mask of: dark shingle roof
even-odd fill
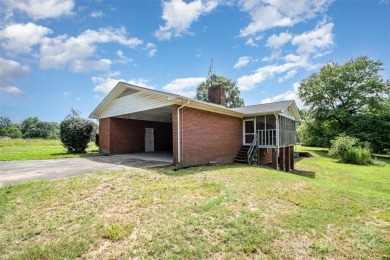
[[[247,106],[237,108],[233,108],[234,111],[249,115],[250,114],[261,114],[268,113],[277,112],[281,111],[293,102],[295,102],[291,100],[285,100],[287,101],[283,101],[271,103],[262,104]]]

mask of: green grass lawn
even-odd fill
[[[0,188],[0,259],[72,259],[80,257],[89,259],[148,258],[188,259],[211,258],[223,259],[228,258],[305,259],[311,258],[390,259],[390,161],[382,161],[381,165],[359,166],[338,163],[319,148],[298,148],[311,152],[315,157],[296,160],[296,169],[291,173],[276,171],[269,168],[237,164],[192,168],[175,172],[172,168],[148,169],[133,169],[117,172],[75,177],[53,181],[36,181]]]
[[[64,158],[85,157],[90,156],[94,156],[101,155],[98,152],[98,147],[92,142],[89,143],[89,147],[87,149],[87,153],[81,154],[68,154],[62,143],[58,140],[27,139],[12,139],[8,140],[0,140],[0,161],[23,160],[53,159]]]

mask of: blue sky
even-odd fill
[[[67,0],[0,0],[0,116],[7,116],[17,123],[30,116],[36,116],[45,121],[61,121],[68,113],[72,107],[82,112],[82,116],[87,117],[119,80],[137,85],[193,97],[197,85],[205,79],[213,57],[213,72],[235,80],[247,105],[297,98],[296,89],[302,79],[319,70],[320,66],[328,61],[342,63],[365,54],[373,60],[381,59],[384,63],[382,75],[385,79],[390,78],[390,0],[271,0],[223,1],[215,0],[193,1],[171,0],[120,1],[88,0],[83,1]]]

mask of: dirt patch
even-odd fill
[[[277,239],[272,242],[272,243],[274,250],[278,252],[278,257],[281,259],[317,259],[309,254],[311,250],[310,247],[312,243],[310,238],[306,236],[300,236],[298,237],[294,237],[283,239]]]

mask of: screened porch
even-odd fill
[[[279,115],[277,117],[273,114],[269,115],[262,115],[244,119],[243,123],[243,145],[250,145],[256,142],[258,148],[274,148],[295,145],[296,143],[296,122],[292,119],[285,116]]]

